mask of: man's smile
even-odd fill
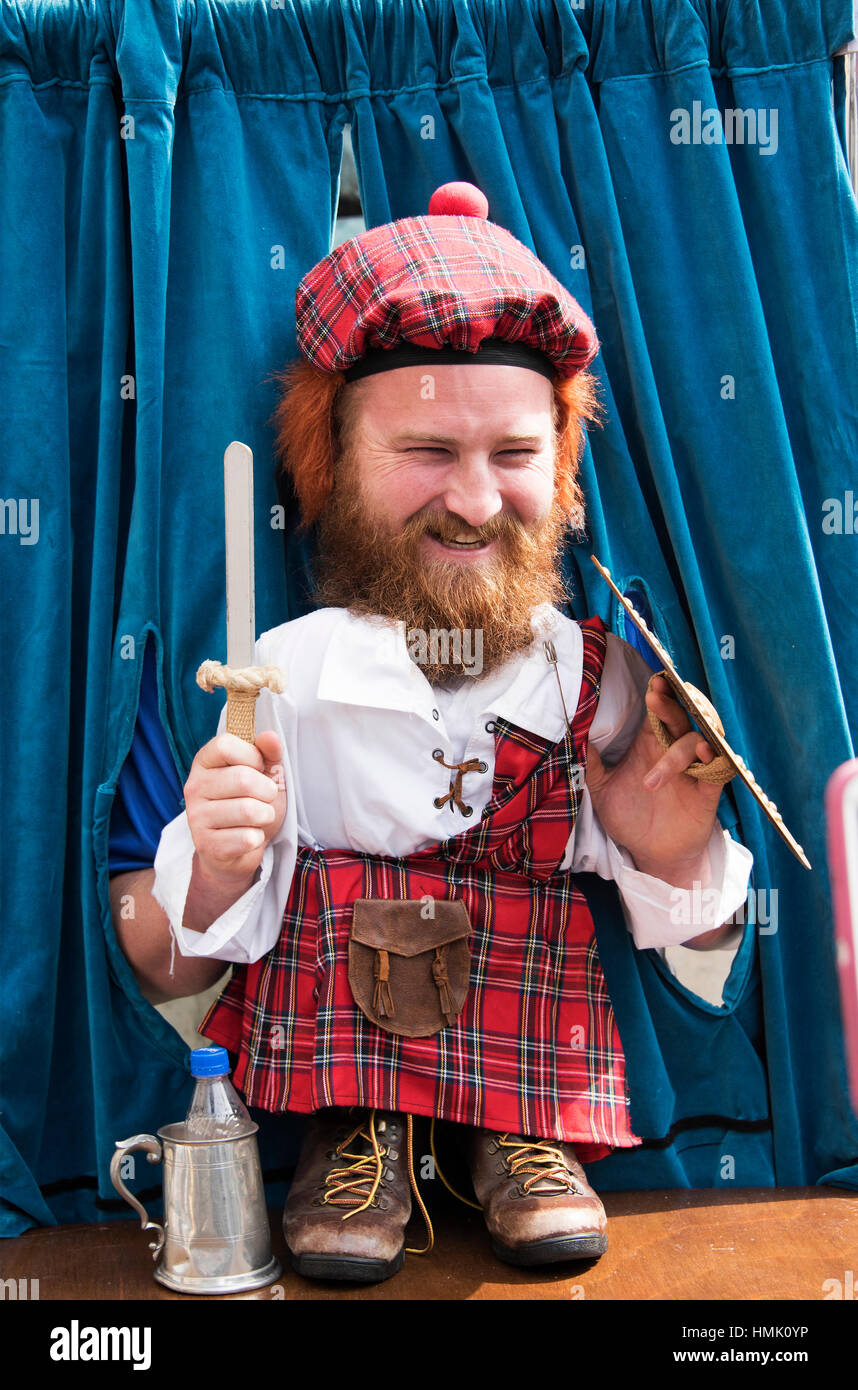
[[[447,537],[445,543],[458,546],[463,545],[472,547],[484,544],[482,538],[478,535],[474,536],[468,533],[463,532],[454,537]]]
[[[441,513],[421,519],[423,528],[418,540],[427,557],[443,557],[447,560],[465,561],[482,559],[494,553],[501,538],[508,535],[508,528],[499,516],[480,526],[470,525],[462,518],[450,513]]]
[[[493,552],[497,543],[496,538],[484,539],[478,536],[474,538],[463,533],[454,538],[445,539],[430,531],[426,531],[421,539],[423,543],[428,543],[428,550],[435,555],[441,554],[447,559],[454,557],[458,560],[466,560],[483,558]]]

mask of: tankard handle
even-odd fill
[[[154,1136],[147,1134],[140,1134],[122,1141],[115,1141],[117,1150],[112,1158],[110,1166],[110,1178],[115,1188],[120,1194],[140,1215],[142,1230],[156,1230],[158,1234],[155,1240],[148,1244],[153,1253],[153,1259],[157,1259],[165,1243],[165,1230],[162,1225],[148,1219],[148,1214],[138,1199],[126,1188],[120,1175],[120,1166],[125,1155],[137,1150],[146,1151],[148,1163],[159,1163],[163,1157],[160,1141]]]

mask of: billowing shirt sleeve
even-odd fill
[[[263,957],[279,939],[283,914],[296,864],[298,841],[294,761],[289,752],[295,748],[295,710],[287,692],[276,696],[264,688],[256,701],[256,731],[273,730],[281,738],[287,804],[283,825],[264,851],[259,876],[249,889],[203,932],[183,928],[182,921],[191,876],[194,846],[185,811],[163,828],[155,860],[155,877],[152,892],[168,917],[181,955],[208,957],[247,965]],[[271,660],[260,638],[256,645],[255,661],[262,666]],[[225,705],[219,718],[218,733],[225,731]]]
[[[734,840],[716,821],[708,846],[710,868],[709,881],[692,890],[683,890],[636,869],[631,854],[608,837],[594,811],[587,787],[583,790],[578,815],[561,867],[576,872],[594,872],[617,883],[629,928],[638,949],[660,948],[684,943],[726,922],[745,902],[753,858],[749,850]],[[630,746],[645,715],[644,694],[652,671],[637,651],[610,633],[601,683],[600,699],[589,737],[607,765],[616,764]]]

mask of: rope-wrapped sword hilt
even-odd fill
[[[280,667],[274,666],[233,668],[213,660],[206,660],[200,666],[196,675],[197,684],[204,690],[210,693],[217,688],[224,688],[227,693],[226,731],[251,743],[255,742],[255,705],[261,688],[266,687],[279,694],[284,688],[284,679]]]
[[[732,779],[736,774],[736,770],[725,756],[718,754],[708,763],[694,761],[684,769],[685,773],[698,780],[712,784],[724,784]],[[709,700],[695,687],[686,682],[686,689],[694,695],[716,732],[723,738],[724,734],[723,725],[717,712]],[[666,750],[670,748],[676,739],[652,710],[647,709],[648,721],[662,749]],[[664,675],[664,671],[654,673],[649,679],[647,687],[648,692],[656,675]]]

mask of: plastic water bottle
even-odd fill
[[[191,1074],[196,1078],[196,1086],[185,1120],[185,1128],[189,1138],[218,1139],[234,1138],[253,1132],[255,1127],[248,1112],[229,1079],[228,1054],[224,1048],[216,1046],[191,1050],[190,1055]]]

